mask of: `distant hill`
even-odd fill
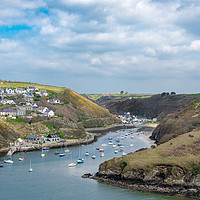
[[[178,109],[182,107],[187,103],[191,101],[196,98],[196,96],[190,95],[165,95],[157,94],[159,95],[154,95],[150,97],[144,98],[129,98],[110,96],[103,96],[98,98],[95,102],[99,105],[107,109],[113,114],[122,114],[125,112],[129,112],[132,114],[144,117],[151,118],[158,118],[158,121],[159,120],[163,119],[166,115],[177,110]]]

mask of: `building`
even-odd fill
[[[8,104],[12,105],[16,104],[13,100],[9,100],[5,99],[4,100],[0,100],[0,103],[6,105],[4,104]]]
[[[17,116],[17,110],[7,109],[2,110],[0,111],[0,115],[4,115],[5,117],[5,115],[12,116]]]
[[[22,144],[23,146],[23,140],[20,138],[18,138],[15,142],[15,144],[14,142],[15,147],[21,147]]]
[[[60,100],[58,99],[50,99],[46,101],[53,104],[60,104]]]
[[[35,92],[36,88],[32,86],[28,86],[27,91],[28,92]]]
[[[44,116],[51,117],[55,116],[54,115],[54,111],[50,110],[46,110],[44,113]]]
[[[9,94],[14,94],[15,92],[13,88],[6,88],[6,93]]]
[[[39,93],[41,97],[45,97],[49,95],[48,94],[46,90],[40,90]]]
[[[56,134],[50,134],[47,136],[47,140],[51,142],[59,142],[60,141],[60,137]]]
[[[21,88],[16,88],[15,91],[16,94],[22,94],[23,93],[23,89]]]
[[[36,135],[28,135],[26,138],[26,142],[37,143],[38,143],[38,136]]]

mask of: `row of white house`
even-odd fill
[[[6,93],[10,95],[19,94],[26,94],[27,96],[27,93],[32,93],[34,92],[39,95],[43,97],[49,96],[48,95],[48,94],[46,90],[40,90],[37,88],[29,86],[29,87],[25,89],[21,88],[15,88],[17,89],[11,88],[6,88],[5,90],[2,88],[0,88],[0,95],[4,94]]]

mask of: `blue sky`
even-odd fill
[[[132,93],[160,93],[163,91],[175,91],[178,93],[199,93],[200,80],[200,0],[110,0],[55,0],[0,0],[0,79],[7,80],[28,81],[61,86],[69,87],[80,93],[101,93],[118,92],[122,90]]]

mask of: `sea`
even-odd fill
[[[96,174],[99,164],[114,157],[122,156],[122,152],[115,153],[113,146],[108,144],[110,140],[116,145],[116,139],[119,137],[123,146],[123,151],[126,153],[133,152],[142,148],[148,148],[152,145],[142,137],[146,132],[140,133],[136,127],[135,129],[127,129],[110,132],[107,134],[98,138],[97,141],[92,144],[54,149],[50,149],[50,151],[45,151],[46,157],[41,157],[41,151],[33,151],[25,153],[17,153],[12,156],[14,163],[12,164],[8,164],[4,163],[4,165],[0,170],[0,200],[86,200],[90,199],[99,200],[173,200],[189,200],[189,198],[174,196],[168,196],[136,191],[121,188],[97,182],[96,180],[88,179],[83,179],[81,176],[86,173]],[[68,163],[75,162],[79,157],[84,158],[84,163],[78,165],[74,167],[68,167]],[[100,152],[95,149],[103,144],[107,144],[104,147],[104,157],[100,157]],[[65,153],[64,157],[60,157],[54,153],[57,151],[64,153],[65,149],[70,149],[70,153]],[[0,157],[0,163],[2,164],[7,157]],[[19,161],[19,157],[24,157],[24,161]],[[30,163],[33,171],[29,173]],[[125,136],[127,134],[127,138],[121,139],[121,136]],[[89,152],[89,156],[85,156],[85,152]],[[96,159],[92,159],[93,153],[96,157]],[[135,137],[132,140],[131,136]]]

